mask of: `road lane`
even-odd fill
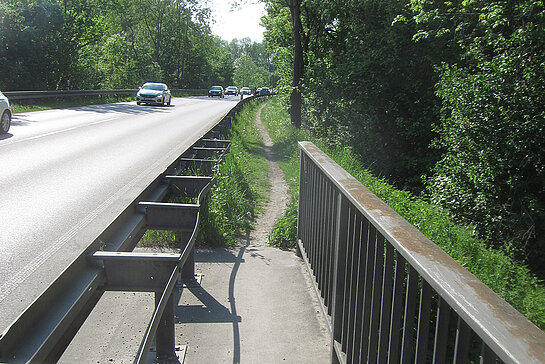
[[[171,107],[137,106],[133,103],[123,103],[19,114],[15,115],[9,136],[0,140],[0,331],[5,329],[16,317],[87,245],[95,237],[160,173],[180,154],[235,105],[236,98],[213,100],[205,98],[176,98]]]

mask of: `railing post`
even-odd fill
[[[175,334],[174,311],[174,294],[171,294],[168,300],[155,335],[156,345],[156,359],[158,363],[176,363],[178,360],[175,349]],[[155,305],[158,307],[163,292],[155,292]]]
[[[307,182],[306,178],[305,161],[305,153],[301,148],[300,155],[300,163],[299,186],[298,204],[297,225],[297,233],[296,242],[302,242],[302,223],[303,213],[306,201],[306,187]],[[296,244],[296,253],[298,257],[303,257],[302,253],[300,249],[300,244]]]
[[[194,246],[191,250],[190,254],[181,269],[181,276],[182,280],[186,281],[195,279],[195,249]],[[186,232],[179,232],[177,235],[180,245],[180,250],[183,252],[190,240],[192,233]]]
[[[337,196],[337,209],[335,242],[333,256],[334,256],[332,297],[331,324],[331,363],[341,363],[341,349],[342,323],[344,299],[346,266],[346,250],[349,221],[349,203],[345,196],[340,191]]]

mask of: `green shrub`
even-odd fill
[[[267,179],[268,164],[265,155],[263,142],[254,121],[260,102],[253,102],[245,108],[233,121],[230,133],[231,147],[223,162],[217,166],[216,175],[216,182],[202,210],[198,241],[199,245],[216,246],[232,246],[241,232],[248,231],[252,226],[255,217],[263,207],[265,202],[265,192],[269,187]]]
[[[445,210],[424,200],[406,191],[396,189],[383,179],[373,176],[350,149],[341,147],[334,149],[328,148],[326,142],[318,140],[311,140],[354,177],[441,248],[540,328],[545,330],[545,286],[529,272],[528,268],[501,251],[488,248],[484,242],[476,238],[473,226],[462,226],[454,223]],[[301,138],[311,139],[299,131],[294,131],[280,103],[271,102],[265,109],[263,120],[274,142],[279,141],[289,143],[281,148],[291,152],[281,159],[280,166],[288,178],[296,182],[290,185],[290,193],[293,200],[297,200],[298,168],[296,172],[288,167],[298,160],[297,141]],[[282,247],[294,247],[296,239],[297,213],[296,203],[291,203],[285,216],[276,223],[269,238],[270,244]],[[268,121],[272,117],[279,118],[276,122]]]
[[[288,204],[286,212],[280,219],[276,221],[271,232],[269,233],[268,238],[269,244],[275,246],[285,249],[290,249],[294,248],[296,244],[297,230],[298,201],[293,198]]]

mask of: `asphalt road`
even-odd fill
[[[195,98],[174,98],[170,107],[138,106],[133,102],[14,114],[9,134],[0,136],[0,333],[4,330],[62,271],[149,183],[235,105],[238,98],[213,99]]]

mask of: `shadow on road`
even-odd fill
[[[8,139],[14,136],[12,135],[14,134],[8,133],[4,134],[0,134],[0,140],[3,140]]]

